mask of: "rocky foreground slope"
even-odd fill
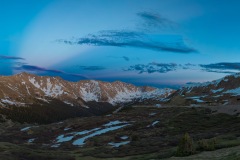
[[[222,104],[225,105],[235,104],[239,104],[240,100],[240,73],[236,73],[238,74],[230,75],[225,77],[211,82],[199,83],[189,83],[177,91],[172,95],[168,98],[170,98],[170,103],[174,104],[189,105],[199,104],[216,105]]]
[[[194,157],[182,157],[183,160],[188,159],[198,160],[215,159],[232,159],[236,160],[240,158],[240,117],[236,115],[230,115],[222,113],[219,114],[215,107],[159,107],[131,107],[115,114],[103,116],[95,116],[80,118],[70,119],[63,121],[44,125],[38,124],[25,124],[15,123],[0,117],[0,160],[14,160],[18,159],[35,160],[92,160],[108,160],[112,159],[123,160],[136,160],[163,159],[171,158],[176,160],[177,147],[186,131],[192,137],[195,148]],[[222,149],[229,149],[226,151],[221,150],[218,153],[210,152],[206,156],[206,151]],[[236,148],[228,148],[228,147],[239,146]],[[204,156],[199,157],[203,152]],[[192,146],[188,144],[188,149]]]
[[[86,106],[86,102],[105,102],[109,103],[113,105],[135,101],[141,101],[147,99],[161,99],[166,97],[175,91],[171,89],[160,89],[149,87],[138,87],[131,84],[126,83],[118,81],[112,83],[92,80],[85,80],[77,82],[71,82],[63,80],[59,77],[55,77],[39,76],[31,74],[26,73],[22,73],[12,76],[0,76],[0,106],[6,106],[10,105],[21,106],[26,106],[29,104],[34,104],[38,99],[38,103],[44,102],[48,103],[49,99],[56,99],[61,101],[71,106],[81,106],[87,108],[92,106]]]

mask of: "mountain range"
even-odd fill
[[[112,82],[113,83],[93,80],[85,80],[77,82],[72,82],[66,81],[58,77],[39,76],[31,74],[25,73],[21,73],[13,76],[0,76],[0,105],[4,106],[13,105],[19,106],[23,106],[34,103],[36,99],[45,102],[49,102],[49,98],[59,100],[71,106],[81,106],[86,108],[91,107],[86,105],[86,102],[106,102],[114,106],[122,103],[126,103],[131,102],[135,100],[154,99],[161,99],[165,98],[175,91],[171,89],[160,89],[146,86],[144,87],[138,87],[131,84],[126,83],[118,81]]]
[[[167,88],[163,89],[155,88],[146,86],[142,87],[135,86],[135,85],[117,81],[111,83],[107,82],[92,80],[84,80],[76,82],[72,82],[64,80],[59,77],[39,76],[23,72],[12,76],[0,76],[0,113],[18,121],[28,121],[27,115],[32,115],[29,121],[40,122],[44,121],[51,122],[72,117],[100,115],[111,113],[127,105],[140,104],[152,104],[157,106],[161,104],[183,106],[198,106],[205,105],[209,106],[220,105],[232,105],[239,104],[240,100],[240,73],[227,76],[211,82],[197,83],[189,83],[177,90]],[[53,114],[58,115],[57,117],[52,116]]]
[[[146,86],[144,87],[139,87],[126,83],[118,81],[112,82],[113,83],[93,80],[84,80],[76,82],[65,81],[59,77],[39,76],[23,72],[12,76],[0,76],[0,114],[6,115],[11,119],[23,122],[27,122],[48,123],[74,117],[81,117],[99,115],[110,113],[124,106],[135,103],[153,102],[154,101],[160,102],[173,93],[176,90],[165,88],[167,89],[160,89]]]

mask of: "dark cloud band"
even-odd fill
[[[225,62],[220,62],[220,63],[204,64],[202,64],[198,65],[204,69],[202,70],[209,72],[224,73],[235,73],[236,71],[240,71],[240,63],[236,62],[237,63]]]
[[[25,71],[34,72],[42,72],[51,73],[60,74],[73,76],[77,77],[81,77],[85,79],[89,79],[87,77],[81,74],[68,73],[63,71],[59,70],[50,69],[37,66],[24,64],[23,65],[19,65],[14,67],[15,70]]]
[[[82,70],[94,71],[101,70],[105,70],[106,68],[102,66],[74,66]]]
[[[26,60],[24,58],[12,56],[0,55],[0,60]]]

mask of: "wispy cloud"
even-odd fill
[[[124,56],[122,57],[125,61],[129,61],[130,60],[129,57]]]
[[[162,29],[169,28],[173,28],[173,26],[175,26],[174,22],[170,21],[170,20],[162,16],[157,13],[149,12],[140,12],[136,14],[138,15],[137,16],[141,18],[142,22],[141,20],[140,25],[145,29],[149,31],[149,30]]]
[[[0,55],[0,60],[26,60],[24,58],[12,56]]]
[[[106,68],[102,66],[81,66],[77,65],[79,66],[74,66],[82,70],[94,71],[101,70],[105,70]]]
[[[202,64],[198,65],[204,69],[202,70],[209,72],[224,73],[234,73],[238,71],[240,71],[240,63],[238,62],[234,63],[228,62],[220,62],[220,63],[204,64]]]
[[[190,53],[197,52],[197,50],[193,48],[187,46],[184,42],[184,41],[178,39],[175,41],[171,42],[167,42],[163,40],[155,39],[148,35],[141,32],[137,32],[121,30],[104,30],[106,31],[101,31],[96,34],[90,34],[85,37],[68,40],[62,39],[56,41],[58,42],[73,45],[85,45],[100,46],[104,46],[125,47],[130,47],[139,48],[157,51],[163,51],[179,53]]]
[[[130,61],[130,58],[126,56],[108,56],[108,58],[122,59],[126,61]]]
[[[91,33],[83,37],[79,37],[68,39],[59,39],[55,42],[64,43],[70,45],[79,45],[102,46],[123,47],[132,47],[136,48],[152,50],[160,52],[162,51],[178,53],[192,53],[197,52],[197,50],[187,45],[182,37],[183,36],[177,36],[182,38],[173,39],[169,40],[165,34],[160,36],[159,32],[153,33],[152,31],[156,30],[163,28],[171,28],[174,23],[166,18],[156,13],[150,12],[140,12],[136,14],[140,19],[141,22],[136,24],[138,27],[133,29],[127,30],[124,29],[120,30],[105,30],[99,31],[95,33]],[[139,26],[144,26],[145,29],[139,29]],[[169,35],[173,35],[172,31]]]

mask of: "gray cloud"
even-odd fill
[[[24,58],[12,56],[0,55],[0,60],[26,60]]]
[[[197,65],[189,63],[185,64],[182,64],[184,65],[180,64],[178,65],[181,66],[183,70],[184,69],[191,69],[197,66]]]
[[[159,63],[153,62],[145,65],[143,64],[138,64],[131,66],[126,69],[123,70],[126,71],[137,71],[139,74],[144,73],[156,73],[154,72],[161,73],[166,73],[172,71],[174,71],[180,66],[175,63]]]
[[[179,69],[184,69],[182,70],[189,69],[196,69],[196,67],[197,65],[189,63],[185,64],[168,63],[163,63],[151,62],[153,63],[143,64],[138,64],[130,66],[126,69],[122,69],[125,71],[137,71],[139,74],[144,73],[150,73],[148,74],[155,73],[165,73],[178,70]]]
[[[97,70],[105,70],[106,68],[102,66],[75,66],[78,68],[82,70],[96,71]]]
[[[215,73],[219,73],[232,74],[237,72],[229,71],[220,70],[208,69],[202,69],[202,71]]]
[[[236,62],[237,63],[225,62],[220,62],[220,63],[204,64],[202,64],[198,65],[204,69],[202,70],[209,72],[224,73],[235,73],[236,71],[240,71],[240,63]]]
[[[229,70],[240,70],[240,63],[236,62],[238,63],[223,62],[219,62],[221,63],[215,63],[209,64],[203,65],[205,64],[200,64],[201,67],[209,69],[214,69]]]
[[[88,36],[81,38],[77,38],[74,40],[57,40],[57,42],[73,45],[85,45],[100,46],[104,46],[125,47],[130,47],[139,48],[157,51],[163,51],[179,53],[190,53],[197,52],[197,50],[187,46],[185,44],[182,40],[180,42],[179,40],[172,42],[166,42],[152,39],[150,36],[141,32],[137,32],[120,30],[107,30],[105,31],[101,31],[96,34],[89,34]]]

